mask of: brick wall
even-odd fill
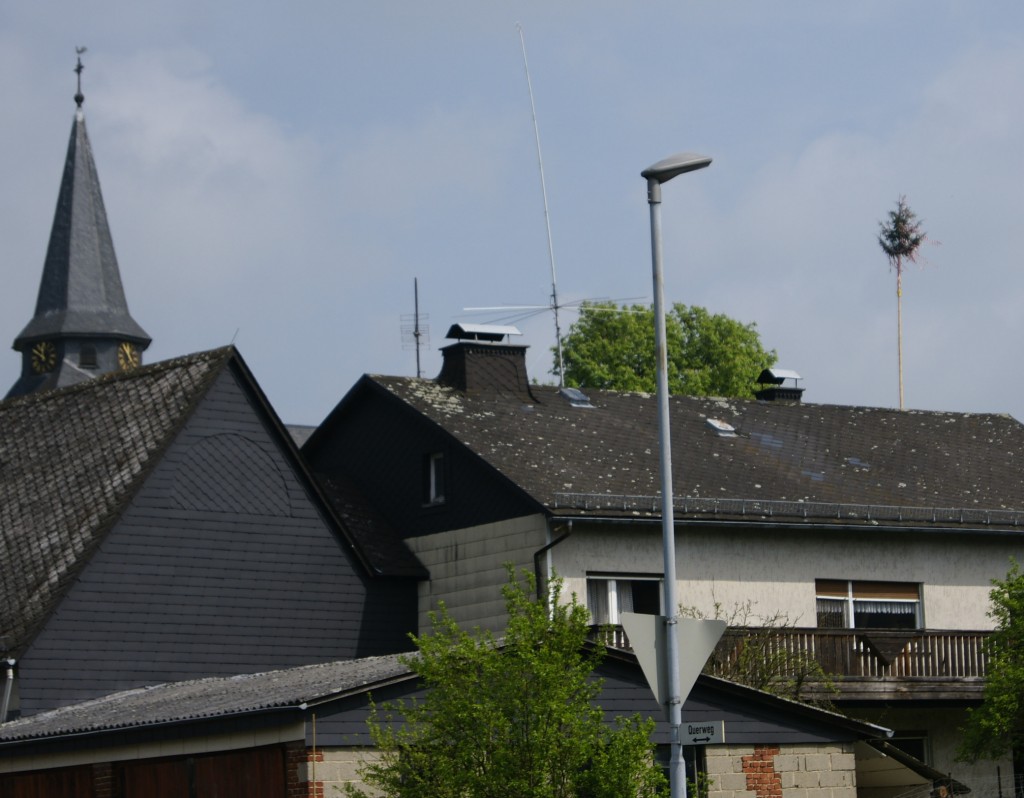
[[[855,760],[852,743],[840,744],[759,746],[713,746],[706,749],[707,772],[711,782],[709,798],[856,798]]]

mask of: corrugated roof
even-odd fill
[[[1024,426],[1008,415],[937,412],[674,396],[670,401],[676,512],[698,518],[781,518],[837,523],[1024,528]],[[470,395],[429,380],[395,377],[370,377],[376,383],[429,418],[556,514],[659,516],[657,398],[646,394],[588,390],[593,408],[576,409],[559,397],[556,388],[531,386],[535,402],[528,404],[494,395]],[[709,419],[734,427],[735,437],[718,435]]]
[[[200,720],[286,708],[298,708],[305,704],[317,703],[399,679],[412,678],[411,670],[399,661],[399,655],[383,656],[333,662],[231,677],[215,677],[163,684],[119,692],[97,699],[46,712],[0,725],[0,745],[69,734],[84,734],[153,725]]]
[[[0,401],[0,652],[20,653],[138,488],[143,478],[218,373],[235,353],[231,347],[171,360],[129,372],[108,375],[69,388]]]

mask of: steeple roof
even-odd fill
[[[144,349],[152,340],[129,313],[124,293],[83,113],[79,107],[74,119],[34,317],[15,340],[14,349],[22,351],[36,341],[51,338],[114,338],[131,341]]]

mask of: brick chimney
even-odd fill
[[[446,337],[457,342],[442,348],[443,364],[436,382],[473,395],[485,395],[489,394],[514,397],[524,402],[536,401],[530,390],[525,360],[526,345],[511,344],[506,340],[512,335],[521,335],[517,328],[493,325],[470,325],[454,324],[449,330]]]

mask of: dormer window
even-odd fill
[[[445,473],[445,460],[443,452],[434,452],[427,455],[424,460],[424,504],[435,505],[444,503],[446,486]]]

